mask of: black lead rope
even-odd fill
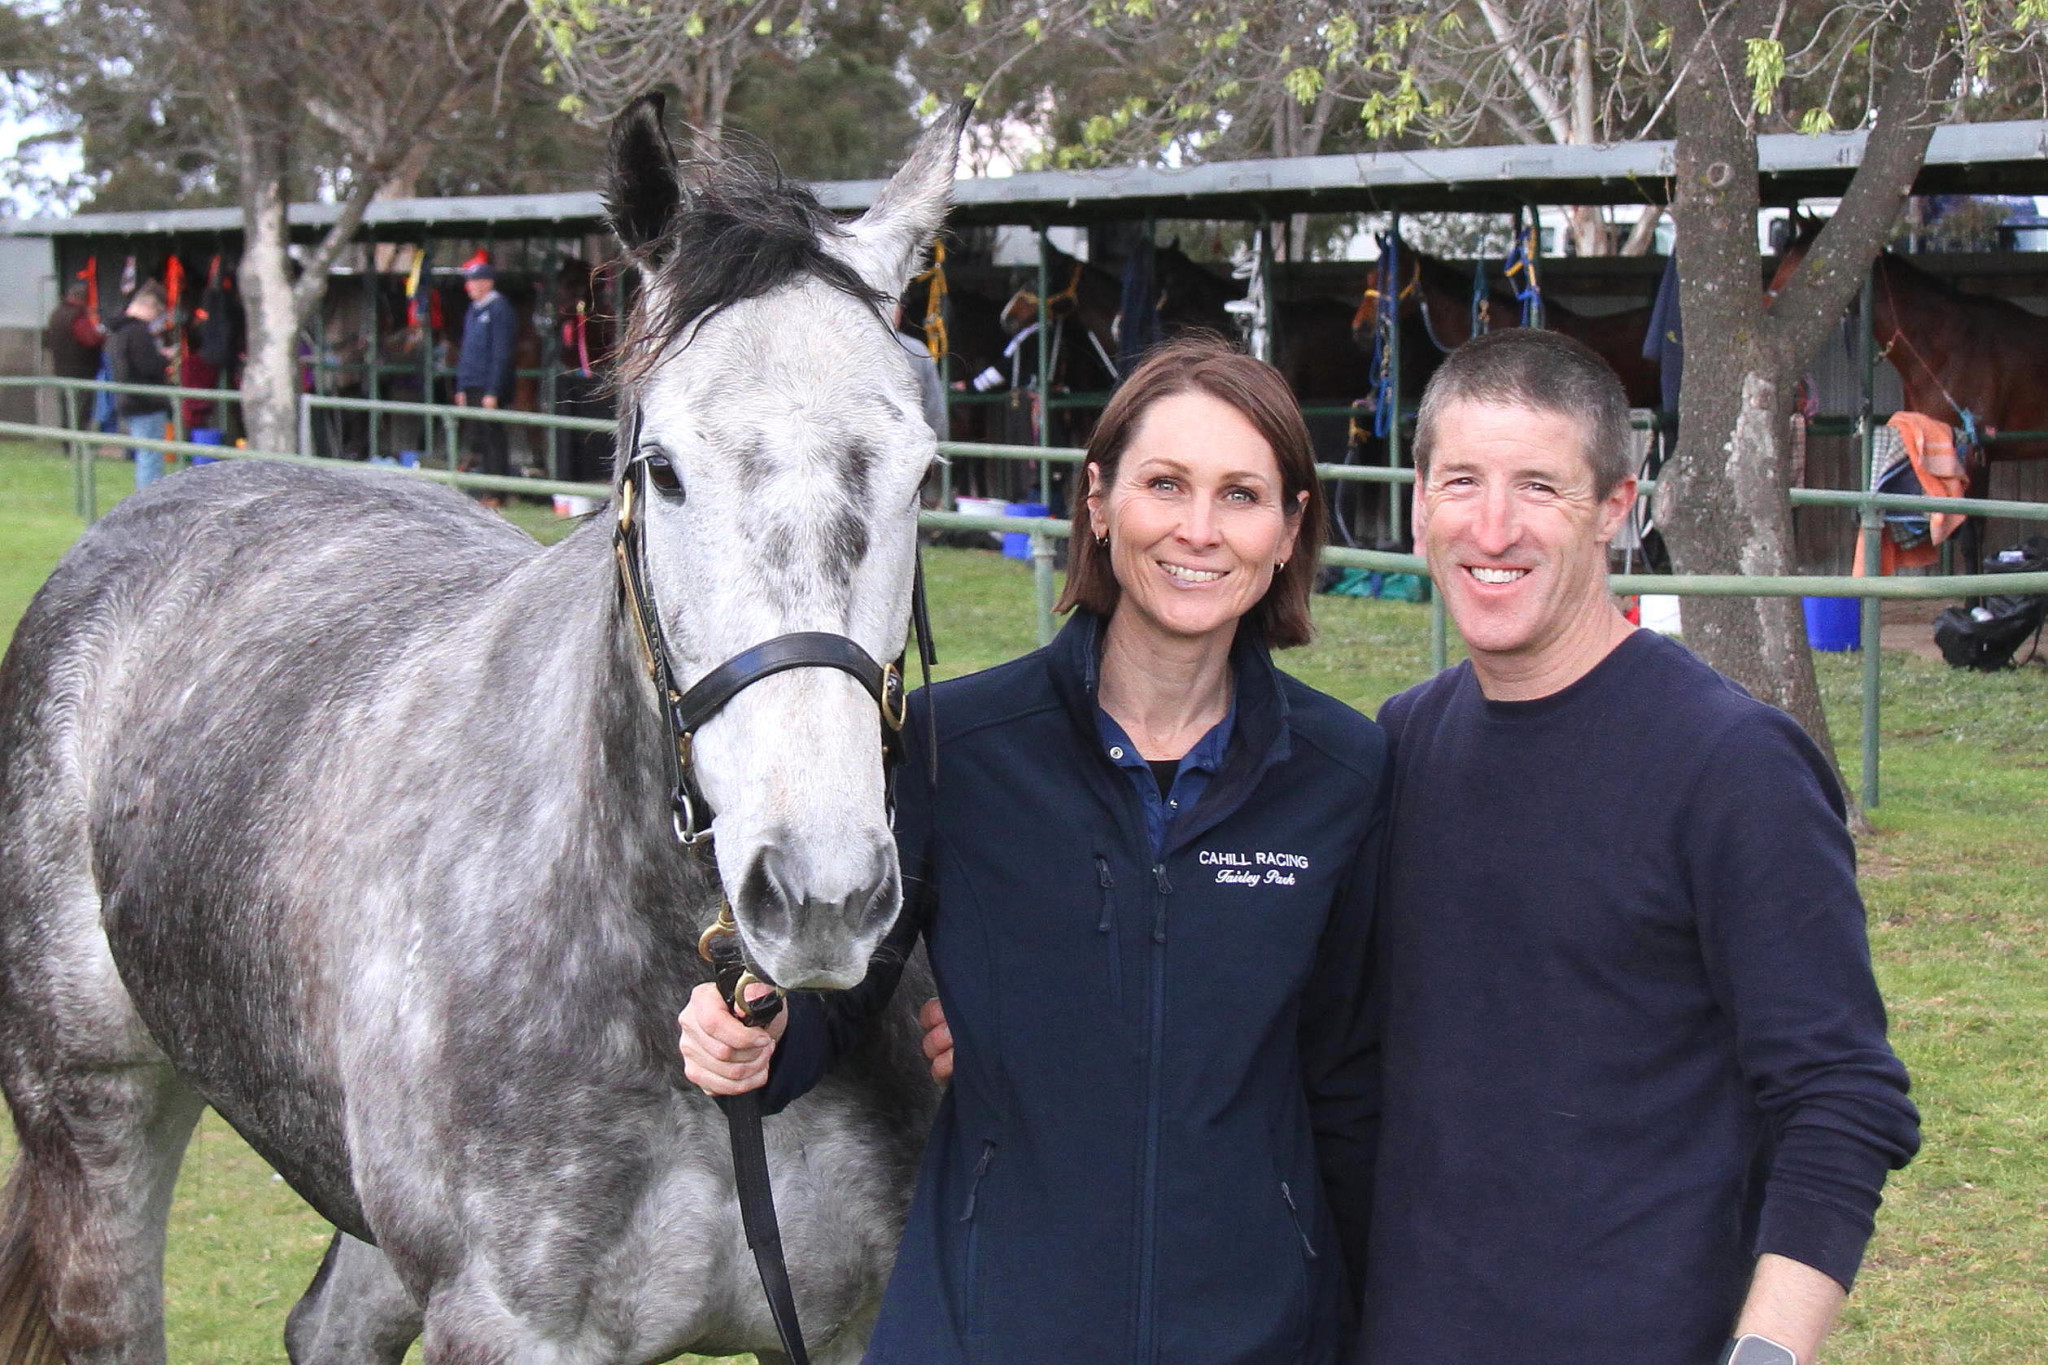
[[[646,472],[638,451],[639,412],[630,413],[614,545],[621,586],[671,735],[667,743],[673,828],[681,844],[708,856],[714,814],[694,780],[692,735],[743,689],[775,673],[803,667],[828,667],[853,675],[873,697],[881,713],[886,783],[892,792],[907,707],[901,659],[884,668],[848,637],[822,632],[797,632],[770,639],[719,665],[684,693],[678,693],[644,564],[639,512],[646,499]],[[781,1239],[766,1151],[759,1091],[719,1099],[726,1116],[742,1224],[784,1353],[794,1365],[809,1365]],[[729,904],[723,904],[718,921],[700,937],[699,953],[712,964],[719,989],[733,1015],[749,1027],[766,1027],[784,1007],[783,991],[749,967]],[[914,563],[911,621],[924,685],[936,663],[920,551]],[[936,721],[927,704],[927,779],[937,787]],[[756,983],[769,986],[771,993],[760,1001],[747,1001],[747,988]]]

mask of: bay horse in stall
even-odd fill
[[[1433,345],[1418,358],[1404,342],[1403,375],[1412,367],[1425,380],[1444,356],[1473,336],[1472,274],[1415,248],[1401,245],[1399,317],[1420,319]],[[1582,341],[1608,362],[1621,380],[1631,407],[1658,409],[1661,404],[1660,373],[1657,363],[1641,354],[1652,310],[1648,305],[1612,314],[1587,315],[1546,296],[1543,309],[1544,327]],[[1482,311],[1489,329],[1521,326],[1521,306],[1513,292],[1497,279],[1489,279]],[[1353,332],[1361,347],[1370,351],[1377,322],[1378,299],[1368,290],[1353,317]]]
[[[1873,262],[1872,340],[1899,375],[1905,407],[1960,428],[1967,409],[1981,432],[2048,430],[2048,321],[2006,299],[1964,291],[1888,249]],[[1982,496],[1982,469],[1990,462],[2048,459],[2048,442],[1991,442],[1981,447],[1982,463],[1971,471],[1971,495]],[[1789,283],[1825,222],[1808,218],[1802,224],[1774,270],[1769,289],[1772,299]]]
[[[750,962],[784,988],[854,985],[901,903],[883,766],[888,661],[903,649],[912,593],[916,496],[936,453],[910,367],[885,315],[943,217],[964,107],[934,127],[863,218],[841,225],[802,187],[733,162],[679,171],[656,95],[630,105],[612,129],[606,208],[646,282],[620,355],[626,460],[613,509],[547,549],[458,494],[396,472],[230,463],[159,482],[88,529],[27,609],[0,671],[0,1076],[21,1142],[0,1208],[0,1324],[14,1328],[9,1365],[132,1365],[165,1360],[160,1281],[167,1209],[189,1131],[209,1103],[338,1231],[285,1336],[299,1365],[396,1365],[417,1336],[428,1364],[656,1362],[685,1351],[784,1360],[743,1239],[724,1120],[683,1077],[673,1017],[709,970],[697,941],[728,901]],[[851,1065],[766,1127],[783,1240],[814,1360],[848,1365],[860,1358],[898,1238],[934,1096],[906,1005]],[[671,695],[791,631],[826,633],[837,653],[747,685],[682,740],[649,660],[672,661]],[[715,808],[711,853],[684,845],[679,784]]]

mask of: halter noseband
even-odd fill
[[[681,845],[708,857],[716,815],[695,778],[693,735],[742,691],[765,678],[797,668],[830,668],[852,675],[873,698],[880,712],[885,779],[893,809],[893,773],[902,756],[901,732],[908,713],[901,655],[885,667],[845,634],[812,631],[785,633],[758,644],[719,664],[686,691],[679,691],[645,565],[645,539],[638,509],[646,499],[647,466],[638,441],[641,418],[636,407],[625,429],[626,470],[620,489],[613,542],[622,596],[635,628],[647,674],[656,691],[669,734],[670,824]],[[768,1023],[783,1006],[782,989],[746,964],[730,902],[722,897],[719,918],[700,938],[699,953],[716,968],[720,987],[736,1017],[752,1026]],[[934,660],[920,554],[914,571],[911,617],[925,683]],[[772,995],[749,1003],[745,988],[756,983],[770,985]],[[936,781],[936,735],[928,748],[931,777]]]

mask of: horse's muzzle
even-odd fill
[[[764,843],[751,860],[732,903],[753,960],[776,984],[788,989],[846,989],[865,977],[870,952],[893,923],[901,901],[894,842],[883,838],[864,852],[830,859],[833,866],[814,866],[795,840],[772,839]]]

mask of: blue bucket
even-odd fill
[[[216,446],[226,445],[224,433],[220,428],[193,428],[188,435],[189,441],[196,444]],[[218,462],[215,456],[193,455],[189,459],[190,465],[194,467]]]
[[[1024,532],[1005,532],[1002,536],[1002,553],[1004,557],[1027,561],[1031,558],[1030,535]],[[1041,518],[1049,515],[1049,509],[1046,504],[1031,502],[1004,503],[1004,515],[1012,517],[1024,517]]]
[[[1854,651],[1860,648],[1861,599],[1850,597],[1808,597],[1803,599],[1804,613],[1810,647],[1815,650],[1835,652]]]

